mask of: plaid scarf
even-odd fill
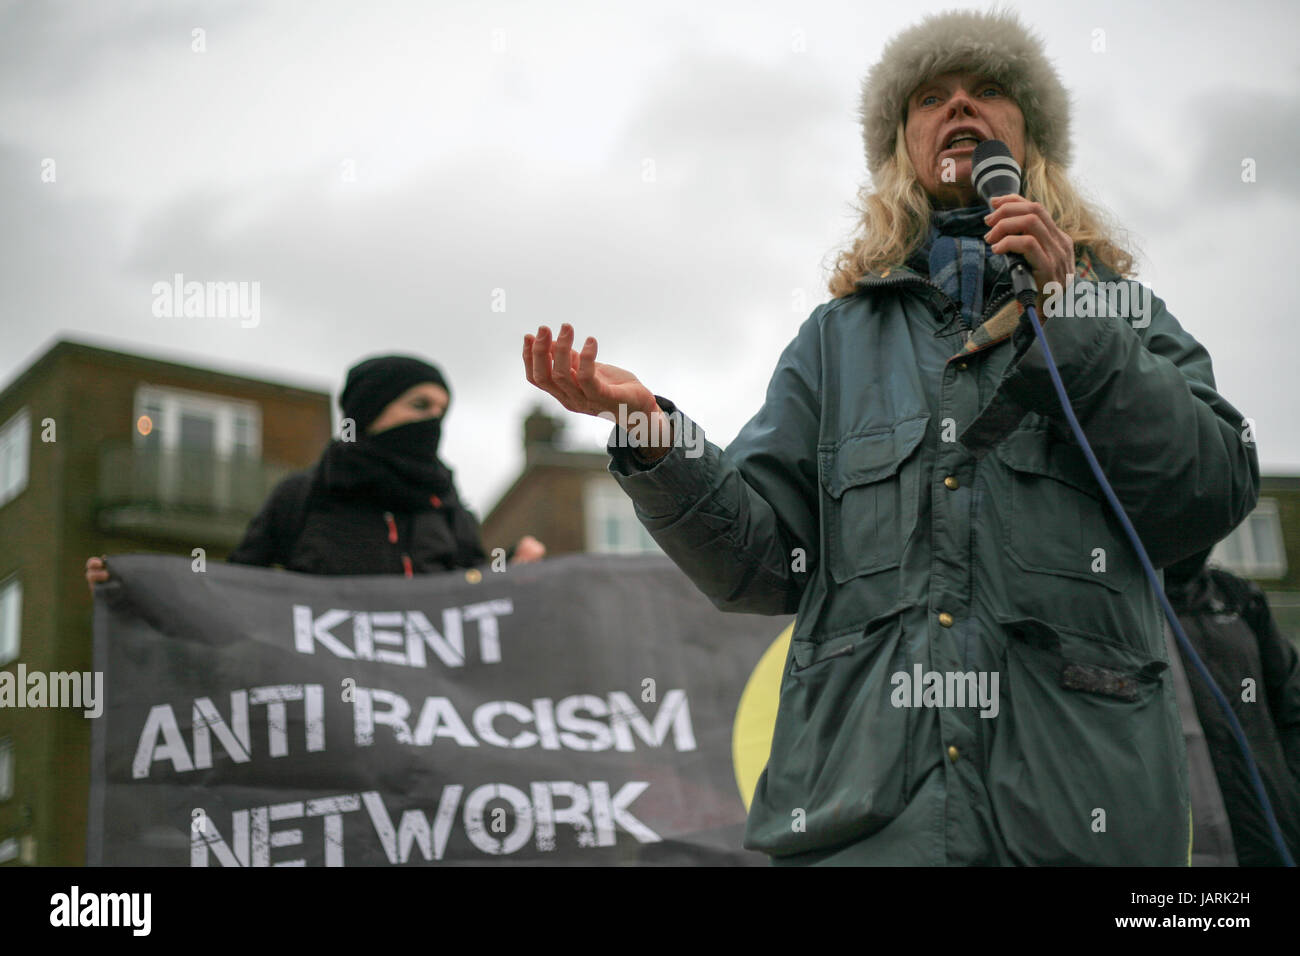
[[[1005,257],[991,252],[990,247],[982,238],[989,228],[983,219],[990,211],[985,204],[956,209],[936,210],[932,212],[929,232],[926,238],[908,258],[907,265],[920,273],[929,275],[931,281],[960,306],[963,325],[972,330],[983,310],[986,286],[991,299],[998,282],[1009,281],[1009,272]]]

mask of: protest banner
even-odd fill
[[[185,557],[133,555],[109,559],[114,578],[95,592],[95,668],[104,674],[104,708],[93,727],[88,862],[93,865],[220,866],[764,864],[767,858],[740,847],[755,767],[739,775],[733,759],[740,699],[759,661],[781,659],[786,618],[721,613],[663,556],[570,555],[532,564],[413,577],[326,577],[215,563],[198,572]]]

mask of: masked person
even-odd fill
[[[1209,548],[1164,569],[1166,592],[1189,642],[1234,709],[1285,842],[1292,857],[1300,855],[1300,652],[1276,624],[1263,591],[1254,583],[1208,563]],[[1199,722],[1211,766],[1192,764],[1193,802],[1199,791],[1212,797],[1217,788],[1220,804],[1210,806],[1202,816],[1214,819],[1221,806],[1230,827],[1230,835],[1208,834],[1205,844],[1221,844],[1240,866],[1276,866],[1284,864],[1253,787],[1244,758],[1227,719],[1207,685],[1178,646],[1177,652],[1186,669],[1194,715]],[[1193,815],[1199,836],[1201,816]]]
[[[610,469],[656,542],[721,610],[797,615],[781,684],[769,760],[753,795],[743,843],[786,864],[989,865],[1188,865],[1190,834],[1187,765],[1157,599],[1068,426],[1032,328],[1026,338],[1003,254],[1024,254],[1037,283],[1044,333],[1084,433],[1157,569],[1210,546],[1247,516],[1260,491],[1257,453],[1241,414],[1217,393],[1209,355],[1131,273],[1132,258],[1069,181],[1069,98],[1041,46],[1012,13],[962,12],[932,16],[894,38],[864,83],[861,115],[871,184],[855,242],[839,259],[828,302],[816,308],[780,357],[760,409],[725,450],[703,438],[695,422],[624,369],[598,363],[594,338],[575,350],[572,327],[524,336],[525,375],[571,410],[613,418]],[[972,147],[989,139],[1003,140],[1024,170],[1022,190],[983,209],[970,181]],[[1047,285],[1077,283],[1067,312]],[[1129,306],[1100,311],[1102,290]]]
[[[313,469],[286,477],[275,489],[227,560],[231,563],[264,566],[277,565],[302,573],[343,575],[432,573],[487,563],[476,519],[460,502],[450,469],[437,457],[441,428],[451,398],[448,384],[438,368],[416,357],[393,355],[364,360],[349,370],[340,402],[349,439],[332,440]],[[514,562],[534,561],[545,554],[544,545],[527,535],[512,549]],[[87,565],[87,579],[92,584],[109,576],[100,559],[92,557]]]

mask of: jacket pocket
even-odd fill
[[[898,422],[888,429],[845,437],[833,446],[818,447],[819,469],[823,490],[823,518],[829,569],[836,583],[900,565],[904,546],[916,525],[918,510],[918,463],[909,461],[924,437],[928,416]]]
[[[886,621],[850,634],[816,641],[792,640],[789,665],[782,687],[768,765],[757,784],[746,829],[745,846],[778,856],[803,853],[867,836],[897,816],[906,804],[909,711],[891,705],[891,677],[900,650],[901,618],[895,614]]]
[[[1005,542],[1009,555],[1021,569],[1084,581],[1118,592],[1126,591],[1142,571],[1131,546],[1079,447],[1053,438],[1044,428],[1023,428],[1012,433],[995,447],[997,456],[1010,471],[1010,519],[1005,526]]]
[[[989,799],[1012,862],[1019,865],[1185,865],[1188,845],[1187,788],[1183,741],[1163,660],[1146,657],[1128,648],[1101,642],[1031,619],[1002,621],[1006,652],[1000,713],[995,719],[988,761]]]

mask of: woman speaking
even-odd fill
[[[720,609],[797,616],[781,685],[769,760],[753,794],[744,843],[782,863],[921,865],[1188,865],[1190,835],[1186,762],[1157,599],[1066,422],[1038,340],[1021,322],[1004,255],[1023,254],[1042,293],[1066,285],[1087,308],[1062,314],[1040,296],[1038,312],[1065,389],[1097,458],[1157,569],[1212,545],[1250,514],[1259,493],[1259,459],[1241,414],[1217,392],[1209,355],[1146,288],[1128,280],[1133,260],[1069,182],[1069,98],[1038,41],[1010,13],[959,12],[930,17],[890,42],[862,88],[863,135],[872,179],[855,243],[840,258],[827,302],[814,310],[779,359],[760,409],[725,450],[699,438],[695,423],[623,369],[597,362],[595,339],[578,344],[571,325],[524,336],[526,378],[571,410],[619,421],[610,442],[611,470],[655,541]],[[981,204],[970,182],[973,147],[1002,141],[1025,172],[1022,192]],[[1129,314],[1099,311],[1102,284],[1152,308]],[[964,690],[986,682],[1001,694],[989,707]]]

